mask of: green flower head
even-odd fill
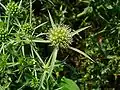
[[[11,16],[18,15],[20,11],[18,4],[15,3],[15,2],[11,2],[7,4],[6,9],[6,15],[9,15],[10,13]]]
[[[32,25],[28,23],[26,23],[22,25],[22,30],[26,32],[33,30],[32,29]]]
[[[55,27],[50,29],[49,32],[49,39],[51,42],[53,46],[57,46],[62,48],[66,48],[70,45],[68,44],[71,44],[72,40],[72,37],[70,31],[71,33],[71,30],[68,26],[64,25],[56,25]]]
[[[0,27],[0,42],[6,41],[8,39],[8,35],[4,28]]]

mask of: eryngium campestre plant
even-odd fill
[[[11,2],[7,4],[6,9],[6,13],[5,11],[6,15],[10,15],[9,14],[12,16],[15,16],[19,14],[20,13],[20,9],[17,3],[13,2]]]
[[[56,25],[56,26],[50,29],[49,32],[49,39],[51,42],[52,46],[57,46],[61,48],[66,48],[70,45],[72,41],[72,37],[70,31],[71,33],[71,30],[68,26],[64,25]]]

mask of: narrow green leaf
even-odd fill
[[[38,40],[32,40],[32,42],[36,42],[43,43],[50,43],[50,41],[48,40],[44,40],[40,39]]]
[[[10,21],[10,14],[8,15],[7,24],[7,31],[9,31],[9,27]]]
[[[80,17],[86,13],[84,11],[80,13],[76,16],[79,17]]]
[[[32,0],[30,0],[30,25],[32,22]]]
[[[34,54],[32,45],[30,45],[31,47],[31,52],[32,58],[34,58]]]
[[[23,90],[23,88],[29,84],[29,81],[25,81],[27,82],[23,83],[23,85],[18,89],[16,90]]]
[[[20,0],[19,7],[20,8],[22,4],[22,0]]]
[[[14,24],[18,26],[21,28],[21,25],[18,19],[19,18],[15,18],[15,19],[17,23]]]
[[[44,66],[45,65],[42,59],[36,50],[32,47],[32,48],[39,59],[40,61],[43,65]]]
[[[4,47],[4,43],[2,43],[2,45],[0,49],[0,53],[1,53]]]
[[[35,30],[40,27],[47,23],[48,22],[43,22],[45,23],[42,23],[34,28],[34,30]]]
[[[41,33],[36,36],[37,37],[44,35],[48,35],[48,33]]]
[[[48,12],[50,20],[52,27],[53,29],[55,26],[55,25],[51,15],[48,9]]]
[[[19,65],[18,61],[17,63],[7,63],[8,67],[13,67],[17,65]]]
[[[45,22],[35,27],[33,33],[32,31],[32,35],[33,35],[36,29],[46,24],[48,22]]]
[[[50,67],[49,72],[47,79],[48,80],[51,75],[54,68],[57,56],[58,51],[58,47],[55,47],[53,51],[53,54]]]
[[[68,48],[79,53],[91,60],[92,62],[96,62],[95,61],[82,51],[78,49],[73,47],[70,47]]]
[[[86,7],[83,12],[80,13],[76,16],[79,17],[80,17],[85,14],[91,10],[93,9],[90,7]]]
[[[96,10],[98,13],[99,17],[108,23],[110,22],[106,20],[108,19],[106,19]]]
[[[22,53],[24,57],[25,55],[25,53],[24,46],[22,46]]]
[[[46,66],[49,66],[50,64],[50,62],[54,53],[53,51],[52,53],[48,60],[46,64]]]
[[[6,11],[6,8],[1,2],[0,4]]]
[[[82,28],[75,31],[70,34],[73,36],[86,29],[92,26],[88,26],[83,28]]]
[[[23,74],[23,71],[22,71],[17,81],[16,80],[17,84],[20,80]]]
[[[46,75],[47,72],[45,70],[41,77],[40,81],[40,85],[38,89],[39,90],[41,90],[41,88],[45,89],[44,85],[43,85]]]
[[[24,24],[27,23],[29,16],[30,15],[27,15],[25,20]]]

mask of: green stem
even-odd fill
[[[10,14],[8,15],[7,26],[7,32],[9,30],[9,26],[10,18]]]
[[[47,79],[48,80],[51,75],[55,65],[57,56],[58,50],[59,50],[58,47],[55,47],[53,51],[53,54],[51,63],[48,76]]]
[[[44,85],[43,85],[46,75],[47,72],[45,70],[41,78],[40,85],[38,89],[39,90],[41,90],[41,88],[45,89]]]

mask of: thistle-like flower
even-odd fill
[[[52,45],[55,46],[57,46],[62,48],[66,48],[70,45],[68,44],[71,44],[72,41],[71,30],[68,26],[64,25],[56,25],[56,26],[50,29],[49,32],[49,40],[50,40]]]
[[[30,32],[32,29],[32,25],[28,23],[26,23],[22,25],[22,30],[25,32]]]
[[[7,4],[6,9],[6,15],[10,15],[9,14],[12,16],[15,16],[19,14],[20,10],[18,4],[15,3],[15,2],[11,2]]]
[[[0,42],[6,41],[8,36],[8,34],[6,33],[4,28],[2,27],[0,27]]]

